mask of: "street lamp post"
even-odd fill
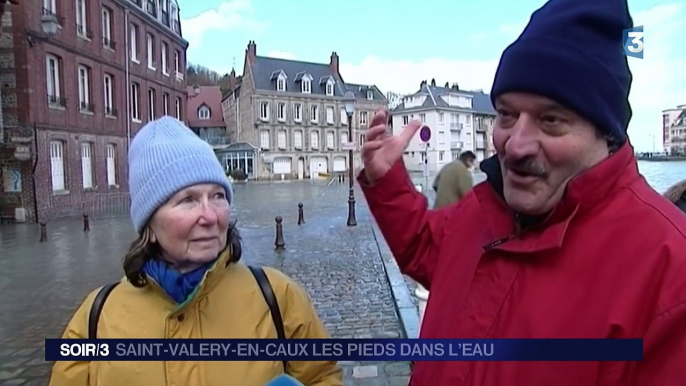
[[[349,149],[348,161],[349,181],[348,212],[347,226],[357,226],[355,211],[354,182],[353,161],[353,149],[351,145]],[[351,91],[347,91],[344,97],[345,109],[348,121],[348,143],[350,144],[354,143],[352,127],[352,123],[355,103],[355,96]]]

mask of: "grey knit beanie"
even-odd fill
[[[129,168],[129,187],[131,198],[130,213],[136,232],[140,233],[154,212],[172,196],[184,188],[201,183],[215,183],[224,187],[229,203],[233,203],[233,189],[212,148],[179,120],[169,116],[165,116],[147,124],[137,133],[131,143],[128,156]]]

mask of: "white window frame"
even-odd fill
[[[318,105],[311,105],[310,108],[310,121],[314,123],[315,123],[319,122]]]
[[[281,130],[277,131],[277,143],[278,149],[286,149],[287,145],[287,134],[286,130]]]
[[[148,88],[148,118],[150,122],[156,118],[155,104],[156,102],[156,93],[154,89],[152,88]]]
[[[82,185],[84,189],[90,189],[94,188],[93,161],[93,144],[89,142],[81,142],[81,153],[82,175]]]
[[[326,95],[329,96],[333,96],[334,94],[334,84],[332,81],[328,81],[326,85]]]
[[[329,150],[333,150],[335,147],[335,136],[334,132],[329,131],[327,132],[326,133],[326,143],[327,147]]]
[[[278,103],[277,106],[277,119],[282,122],[284,122],[286,119],[286,107],[285,103]]]
[[[341,131],[340,134],[340,143],[341,145],[348,142],[348,132],[346,131]]]
[[[340,116],[341,124],[343,125],[347,125],[347,113],[345,109],[346,108],[341,108],[340,112]]]
[[[409,117],[406,115],[402,117],[403,123],[403,125],[408,125],[409,123]]]
[[[175,50],[175,74],[177,78],[181,76],[181,74],[180,67],[181,69],[180,62],[180,54],[178,50]]]
[[[270,135],[269,130],[264,129],[260,131],[260,148],[265,149],[269,149],[270,147]]]
[[[147,33],[147,62],[148,68],[152,70],[156,70],[155,45],[155,37],[151,33]]]
[[[297,103],[293,105],[293,111],[294,121],[297,122],[302,122],[302,104],[298,103]]]
[[[333,125],[335,121],[334,112],[335,111],[333,106],[327,106],[326,109],[326,116],[327,124],[332,125]]]
[[[366,111],[361,111],[359,114],[359,122],[360,126],[366,126],[368,121],[368,112]]]
[[[295,130],[294,133],[294,148],[297,149],[302,149],[303,147],[303,131],[301,130]]]
[[[181,108],[181,99],[180,97],[176,97],[175,100],[175,109],[176,117],[179,121],[180,120],[182,119]]]
[[[421,123],[425,123],[426,121],[426,114],[422,113],[419,116],[420,121]]]
[[[259,115],[261,120],[264,121],[268,121],[269,119],[269,102],[262,101],[259,105],[260,110]]]
[[[116,149],[115,145],[111,144],[106,144],[106,158],[107,178],[108,186],[113,187],[117,186],[117,181],[116,183],[117,178],[116,167],[117,158]]]
[[[441,125],[443,125],[445,120],[444,118],[444,114],[443,112],[439,112],[438,115],[438,123]]]
[[[108,8],[102,6],[102,24],[103,42],[103,46],[112,49],[112,31],[111,27],[112,23],[112,14]]]
[[[162,72],[164,75],[169,76],[168,60],[168,56],[169,50],[168,45],[166,42],[162,42],[161,47],[161,54]],[[166,3],[166,0],[162,0],[163,3]]]
[[[60,93],[61,89],[60,82],[60,62],[59,58],[53,55],[49,54],[46,57],[46,89],[48,96],[52,96],[58,99],[60,98]],[[52,106],[59,106],[59,101],[55,104],[48,102]]]
[[[132,61],[137,64],[141,64],[138,58],[138,42],[139,28],[136,24],[130,23],[130,45],[131,51],[130,53]]]
[[[279,75],[277,78],[277,91],[284,92],[286,91],[286,77],[282,76],[284,75]]]
[[[114,116],[114,79],[111,74],[105,73],[103,79],[104,103],[104,111],[107,116]]]
[[[373,100],[373,94],[374,94],[372,90],[367,90],[367,99],[369,100]]]
[[[50,141],[50,148],[51,172],[52,188],[53,192],[66,190],[64,149],[65,141],[56,140],[54,141]]]
[[[169,115],[169,94],[165,92],[164,94],[163,92],[163,112],[165,116]]]
[[[77,68],[78,84],[79,106],[79,110],[83,112],[87,111],[90,101],[90,97],[89,93],[90,89],[89,80],[89,70],[86,66],[82,65],[78,65]]]
[[[43,0],[43,8],[54,14],[56,14],[56,0]]]
[[[87,36],[88,31],[87,28],[87,7],[86,5],[88,0],[76,0],[75,2],[76,24],[77,36],[89,40]]]
[[[132,121],[140,123],[141,122],[140,109],[140,84],[132,82],[129,90],[131,98],[131,117]]]
[[[302,93],[310,94],[311,92],[311,80],[307,79],[303,79],[301,83],[301,89]]]
[[[198,110],[198,119],[202,120],[206,120],[210,119],[210,110],[207,106],[203,105]]]
[[[319,132],[315,130],[311,131],[310,132],[310,148],[313,149],[319,149]]]

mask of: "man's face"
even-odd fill
[[[475,159],[471,158],[466,158],[464,162],[468,169],[472,169],[474,165],[475,161]]]
[[[544,97],[523,93],[505,93],[496,100],[497,117],[493,134],[493,141],[501,162],[504,186],[504,194],[507,205],[517,212],[532,215],[546,214],[562,199],[567,183],[573,178],[608,156],[607,141],[598,135],[593,125],[575,113]]]

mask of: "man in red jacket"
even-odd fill
[[[478,385],[554,386],[605,385],[677,386],[686,384],[686,217],[672,204],[655,192],[638,172],[637,163],[625,133],[632,114],[628,99],[632,78],[622,48],[622,30],[633,27],[626,0],[552,0],[534,13],[525,31],[502,55],[491,93],[498,114],[492,138],[498,154],[480,165],[489,178],[472,189],[461,202],[436,210],[428,210],[426,199],[414,189],[401,158],[404,150],[421,124],[413,121],[396,137],[386,135],[387,111],[381,111],[373,118],[362,153],[365,169],[357,176],[370,208],[402,271],[431,291],[420,337],[430,338],[644,338],[644,361],[634,362],[417,362],[412,375],[411,386]]]

